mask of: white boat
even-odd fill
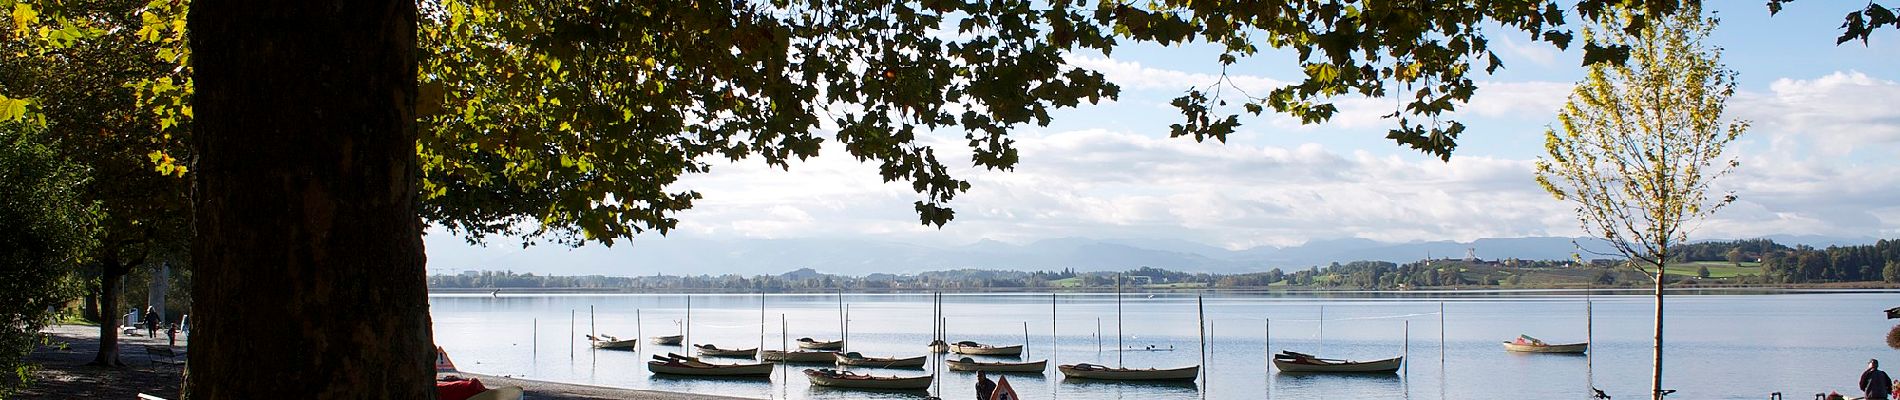
[[[1085,364],[1061,365],[1057,368],[1066,378],[1074,378],[1108,380],[1192,380],[1197,378],[1200,366],[1194,366],[1170,369],[1141,369],[1115,368],[1084,363]]]
[[[714,364],[702,362],[698,358],[682,356],[675,354],[669,354],[664,357],[656,355],[652,357],[656,359],[648,362],[649,371],[658,374],[705,376],[769,376],[773,369],[773,364],[764,363],[746,364]]]
[[[592,347],[600,349],[630,349],[637,348],[638,344],[638,339],[629,339],[623,340],[610,335],[602,334],[600,335],[588,335]]]
[[[1019,356],[1023,350],[1023,345],[1005,346],[993,346],[970,341],[961,341],[950,345],[950,351],[958,354],[981,355],[1006,356]]]
[[[1040,373],[1046,370],[1047,360],[1017,363],[1009,362],[978,362],[966,356],[958,360],[945,360],[949,369],[955,371],[1013,372],[1035,372]]]
[[[836,352],[832,351],[794,351],[770,350],[764,350],[758,353],[762,361],[768,361],[802,363],[834,363],[836,359]]]
[[[1356,361],[1319,358],[1311,355],[1288,351],[1284,351],[1273,356],[1273,364],[1279,371],[1286,372],[1352,373],[1389,373],[1397,371],[1403,365],[1403,356],[1385,359],[1368,361]]]
[[[905,358],[890,358],[868,357],[863,356],[857,352],[835,354],[837,365],[889,368],[909,368],[922,367],[926,362],[926,356],[920,356]]]
[[[683,335],[670,335],[668,336],[656,336],[650,338],[650,342],[657,345],[676,346],[681,344],[683,339]]]
[[[1525,335],[1521,335],[1517,340],[1503,342],[1504,349],[1509,352],[1542,353],[1581,354],[1588,350],[1588,342],[1564,344],[1552,344],[1546,343],[1539,339]]]
[[[693,346],[699,351],[701,356],[734,357],[751,357],[755,355],[758,349],[722,349],[710,344],[697,344]]]
[[[801,349],[814,350],[838,350],[843,348],[844,340],[830,341],[824,341],[816,340],[807,337],[797,339],[798,345]]]
[[[826,369],[805,369],[805,373],[813,385],[831,387],[870,389],[899,390],[920,390],[927,389],[932,382],[932,377],[927,375],[914,377],[880,377]]]

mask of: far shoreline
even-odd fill
[[[677,288],[653,289],[647,288],[429,288],[428,294],[433,297],[455,297],[490,294],[513,295],[609,295],[632,294],[672,295],[685,294],[749,295],[764,294],[814,295],[839,294],[878,294],[899,295],[940,293],[951,294],[1108,294],[1117,292],[1115,288],[1065,288],[1061,287],[916,289],[908,288],[838,288],[759,291],[715,288],[699,289]],[[1125,293],[1204,293],[1237,294],[1336,295],[1369,294],[1425,295],[1438,294],[1582,294],[1586,292],[1597,295],[1653,295],[1653,287],[1639,285],[1590,287],[1573,285],[1499,286],[1469,285],[1396,289],[1372,289],[1329,287],[1124,287],[1119,290]],[[1900,293],[1900,284],[1879,282],[1838,282],[1828,283],[1757,285],[1753,284],[1712,284],[1672,285],[1665,288],[1665,293],[1675,295],[1793,294],[1808,293]]]

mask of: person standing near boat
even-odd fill
[[[1878,359],[1870,359],[1868,368],[1861,376],[1859,380],[1859,387],[1865,395],[1864,398],[1870,400],[1886,400],[1890,394],[1891,388],[1893,384],[1892,379],[1885,373],[1878,369]]]
[[[975,386],[977,399],[982,400],[990,400],[992,396],[992,392],[996,389],[997,384],[989,379],[984,371],[978,371],[978,379]]]

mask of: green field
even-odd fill
[[[1759,263],[1751,262],[1745,262],[1738,265],[1725,261],[1699,261],[1686,263],[1672,263],[1667,266],[1667,273],[1671,275],[1688,276],[1695,276],[1699,267],[1706,266],[1710,271],[1710,278],[1728,278],[1740,276],[1756,276],[1761,275],[1761,269]]]
[[[1076,287],[1080,287],[1082,283],[1082,278],[1078,277],[1077,277],[1048,281],[1047,284],[1052,287],[1071,288]]]

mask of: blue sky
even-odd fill
[[[1398,146],[1383,137],[1395,122],[1378,118],[1394,108],[1393,99],[1340,99],[1341,115],[1326,124],[1304,125],[1278,115],[1243,119],[1244,127],[1224,145],[1166,138],[1167,127],[1180,114],[1166,103],[1192,85],[1206,86],[1218,72],[1212,47],[1124,46],[1109,59],[1095,54],[1075,55],[1072,63],[1102,71],[1124,88],[1118,101],[1055,113],[1055,123],[1014,132],[1023,158],[1013,173],[969,169],[961,132],[944,132],[931,139],[942,158],[975,186],[952,203],[958,218],[942,229],[919,226],[910,204],[918,198],[906,183],[882,184],[873,166],[860,164],[830,147],[825,156],[779,171],[755,162],[717,163],[712,173],[686,177],[676,187],[698,189],[706,197],[684,214],[673,236],[703,239],[782,238],[864,239],[929,244],[963,244],[985,239],[1017,243],[1065,237],[1182,239],[1230,249],[1296,245],[1315,239],[1360,238],[1394,242],[1581,234],[1569,204],[1552,199],[1532,181],[1531,164],[1542,152],[1543,132],[1582,73],[1579,51],[1561,51],[1516,32],[1493,28],[1489,37],[1507,66],[1495,75],[1477,77],[1481,89],[1457,115],[1469,128],[1449,164]],[[1694,230],[1694,238],[1739,238],[1778,234],[1900,238],[1900,110],[1900,32],[1882,29],[1869,44],[1833,45],[1841,18],[1851,6],[1831,2],[1795,3],[1771,19],[1761,2],[1706,2],[1724,20],[1709,41],[1724,49],[1723,61],[1739,74],[1739,92],[1728,104],[1729,117],[1751,120],[1753,127],[1730,150],[1743,164],[1717,187],[1735,191],[1740,200]],[[1246,60],[1229,71],[1238,84],[1262,93],[1276,83],[1299,79],[1291,54],[1273,53]],[[432,266],[470,262],[519,249],[513,240],[496,240],[493,248],[475,248],[434,229],[427,242]],[[635,239],[635,246],[666,246],[667,238],[651,235]]]

